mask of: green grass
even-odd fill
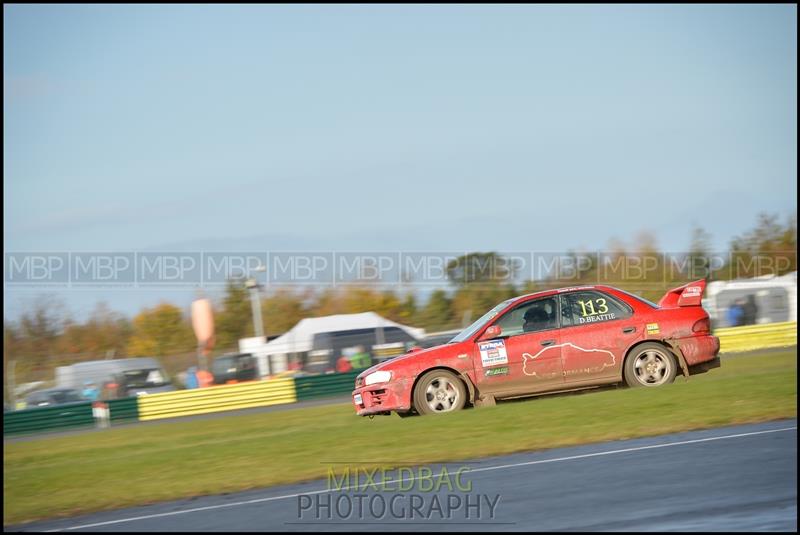
[[[796,383],[797,353],[793,351],[724,358],[720,369],[658,389],[616,389],[575,395],[543,397],[441,416],[401,419],[395,416],[370,419],[356,417],[348,404],[201,420],[143,425],[64,437],[9,443],[4,448],[4,525],[205,494],[219,493],[325,477],[330,461],[369,462],[385,467],[414,463],[447,461],[743,423],[796,417]]]

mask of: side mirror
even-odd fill
[[[500,336],[502,331],[501,327],[497,325],[493,325],[488,327],[484,333],[480,337],[478,341],[482,341],[491,339],[496,338]]]

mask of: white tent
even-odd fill
[[[287,332],[279,337],[269,342],[262,347],[260,352],[268,355],[275,354],[284,354],[311,351],[314,334],[361,329],[372,329],[392,327],[398,327],[416,339],[422,338],[425,334],[424,329],[410,327],[388,320],[373,312],[354,314],[345,314],[303,319]]]

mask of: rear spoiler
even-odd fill
[[[706,284],[706,280],[698,280],[670,290],[664,295],[658,303],[659,307],[666,308],[684,307],[695,306],[701,306],[701,302]]]

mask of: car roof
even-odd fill
[[[581,285],[579,286],[571,286],[559,288],[544,290],[512,298],[514,303],[524,301],[532,298],[543,297],[581,290],[613,290],[614,288],[604,285]]]
[[[56,387],[54,388],[44,389],[35,391],[30,393],[30,395],[35,394],[46,394],[60,392],[68,392],[70,391],[79,392],[77,388],[61,387]]]
[[[73,364],[76,369],[91,368],[112,368],[122,370],[141,369],[147,367],[161,367],[159,362],[155,358],[149,357],[135,357],[133,358],[86,361]]]

